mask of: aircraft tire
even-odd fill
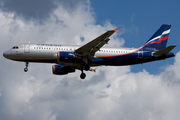
[[[28,68],[24,68],[24,71],[27,72],[28,70]]]
[[[80,78],[83,79],[87,76],[86,75],[85,73],[81,73]]]

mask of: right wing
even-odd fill
[[[96,51],[97,53],[98,49],[99,51],[100,49],[103,45],[107,44],[110,39],[108,38],[115,32],[117,32],[118,28],[114,30],[110,30],[101,35],[95,39],[93,40],[81,47],[76,50],[75,49],[75,54],[82,57],[86,57],[90,60],[92,61],[92,60],[94,56]]]

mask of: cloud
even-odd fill
[[[1,63],[0,70],[0,113],[1,119],[25,120],[54,120],[71,119],[75,120],[84,119],[88,120],[97,119],[103,120],[114,119],[112,120],[126,119],[130,120],[135,118],[139,120],[150,119],[162,119],[166,120],[173,119],[177,119],[180,117],[178,112],[180,107],[179,84],[180,77],[178,73],[180,64],[180,52],[176,54],[174,65],[166,66],[164,71],[156,75],[149,73],[145,70],[135,73],[131,72],[131,66],[111,67],[98,67],[97,73],[87,72],[87,78],[84,80],[79,79],[80,71],[63,76],[57,76],[52,74],[51,68],[51,64],[30,63],[28,72],[26,73],[23,71],[25,64],[20,62],[10,61],[1,56],[0,59]],[[15,13],[0,11],[0,40],[1,42],[0,47],[1,55],[7,49],[16,44],[29,42],[34,43],[75,44],[82,45],[93,39],[107,30],[116,28],[116,26],[107,21],[102,26],[96,24],[93,11],[89,9],[89,5],[85,4],[81,4],[72,11],[67,10],[61,5],[57,6],[46,19],[43,24],[38,24],[34,21],[21,18],[14,19]],[[123,46],[125,40],[119,35],[125,31],[120,30],[119,33],[112,35],[111,40],[107,46],[111,46],[116,47]],[[84,41],[80,41],[83,36]]]
[[[20,0],[16,1],[12,0],[0,0],[1,11],[2,10],[8,13],[14,13],[14,18],[18,17],[22,17],[26,19],[27,20],[33,20],[37,21],[42,22],[48,18],[58,6],[59,4],[66,8],[68,8],[69,11],[75,10],[77,6],[83,2],[80,0],[46,0],[27,0],[29,1]]]

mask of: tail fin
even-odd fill
[[[158,50],[160,50],[166,47],[167,42],[169,35],[171,27],[171,25],[169,25],[165,24],[161,26],[154,34],[146,43],[142,48],[142,49],[151,48]]]

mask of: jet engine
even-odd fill
[[[60,65],[54,65],[53,64],[52,69],[53,74],[58,75],[64,75],[70,73],[75,72],[75,69],[68,66]]]
[[[70,61],[77,60],[81,60],[81,57],[76,56],[73,52],[69,52],[59,51],[57,54],[57,58],[58,62]]]

